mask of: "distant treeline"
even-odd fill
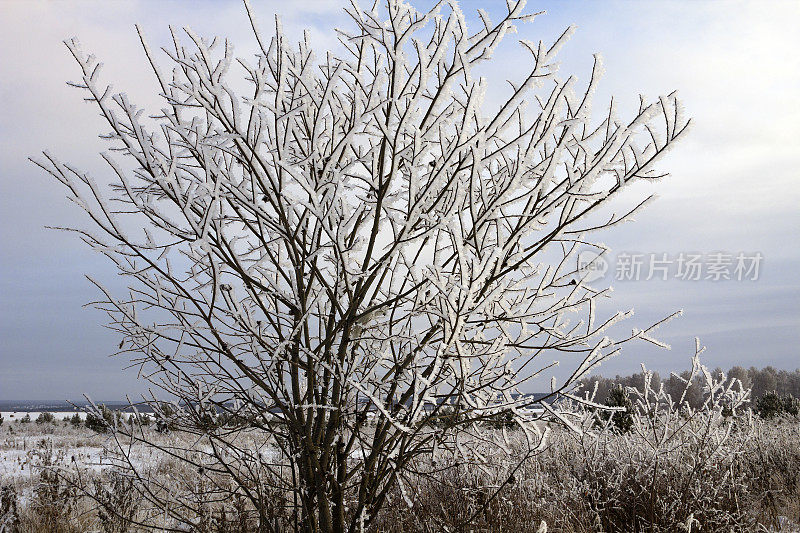
[[[739,366],[734,366],[725,373],[722,368],[718,367],[711,372],[716,376],[722,373],[726,375],[728,380],[736,378],[741,381],[744,387],[751,389],[751,399],[754,403],[763,397],[766,393],[774,391],[781,397],[788,396],[800,399],[800,369],[792,371],[780,370],[770,366],[760,369],[754,367],[746,368]],[[610,391],[618,386],[629,387],[634,387],[641,390],[644,382],[644,373],[638,373],[626,376],[617,375],[613,379],[601,376],[591,376],[582,380],[583,391],[592,391],[597,383],[597,392],[594,400],[600,403],[608,403]],[[687,369],[679,374],[683,379],[671,374],[666,378],[662,378],[657,372],[653,372],[652,387],[657,389],[662,382],[666,392],[670,394],[674,400],[680,397],[685,387],[685,381],[692,375]],[[690,386],[685,400],[693,407],[699,407],[704,402],[703,387],[701,379],[698,375]]]
[[[63,401],[30,401],[0,400],[0,412],[49,412],[54,413],[73,412],[77,411],[84,412],[92,406],[84,401],[79,402]],[[133,409],[128,402],[122,401],[113,401],[109,402],[98,402],[97,405],[104,405],[113,410],[129,413],[133,412]],[[142,402],[135,404],[137,411],[152,413],[152,408],[148,405]]]

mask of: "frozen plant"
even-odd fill
[[[169,449],[219,492],[213,498],[243,494],[262,528],[274,526],[265,511],[276,489],[290,495],[292,528],[313,531],[355,531],[368,526],[415,458],[442,452],[481,462],[476,443],[492,442],[495,455],[507,450],[506,433],[481,422],[508,416],[534,450],[544,440],[529,397],[519,394],[566,354],[574,370],[567,381],[551,384],[551,400],[626,342],[638,338],[653,342],[653,327],[613,340],[607,329],[630,314],[595,321],[596,302],[608,292],[585,284],[574,257],[582,247],[606,249],[589,235],[625,221],[644,203],[606,219],[607,207],[630,183],[662,177],[652,166],[689,125],[674,93],[641,103],[631,117],[619,118],[614,100],[597,118],[590,109],[603,70],[598,56],[586,83],[559,73],[555,56],[574,31],[570,27],[552,43],[520,41],[519,73],[496,106],[483,99],[492,81],[480,75],[504,37],[534,18],[521,1],[509,1],[497,21],[481,10],[477,28],[469,29],[457,3],[444,1],[423,12],[402,1],[347,6],[352,28],[338,31],[341,53],[311,50],[307,37],[292,45],[277,21],[271,37],[260,31],[249,4],[245,9],[260,48],[254,58],[237,58],[228,39],[200,37],[187,28],[164,51],[171,68],[164,69],[139,30],[164,106],[151,115],[101,81],[101,63],[72,39],[65,43],[81,69],[76,83],[108,123],[107,186],[48,152],[33,161],[66,187],[68,198],[87,212],[93,228],[71,230],[109,259],[131,284],[127,296],[102,289],[102,303],[122,337],[120,347],[154,386],[177,400],[167,414],[157,398],[150,399],[159,421],[198,438],[192,450]],[[176,491],[141,489],[144,496],[176,524],[188,524],[199,511]],[[128,440],[149,441],[148,433],[122,424],[105,425],[120,444],[122,466],[137,468],[124,454]],[[252,448],[237,446],[233,434],[250,431],[261,444]],[[561,415],[545,401],[546,416]]]
[[[738,495],[749,481],[740,459],[754,435],[752,414],[748,406],[750,390],[744,388],[739,380],[710,372],[700,361],[700,355],[704,350],[697,339],[691,372],[682,380],[685,385],[677,398],[667,393],[662,383],[652,382],[653,373],[642,366],[643,383],[626,389],[633,408],[626,410],[628,431],[620,433],[612,418],[591,410],[579,410],[584,416],[583,423],[588,431],[574,437],[581,445],[579,474],[575,476],[585,484],[585,490],[604,530],[612,531],[620,529],[669,531],[690,530],[733,531],[752,520],[738,502]],[[687,391],[698,379],[703,385],[702,406],[694,409],[687,401]]]

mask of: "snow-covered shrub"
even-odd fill
[[[79,504],[80,492],[77,487],[70,483],[64,475],[62,469],[66,461],[64,450],[54,448],[51,439],[43,439],[32,453],[32,466],[38,477],[34,486],[32,499],[28,505],[29,515],[27,519],[33,521],[34,530],[45,531],[51,531],[55,533],[70,533],[79,531],[79,525],[74,519],[73,513]]]
[[[136,418],[136,423],[146,427],[150,425],[152,423],[152,419],[151,416],[146,413],[140,413]]]
[[[45,424],[54,424],[56,420],[54,415],[49,412],[42,412],[36,417],[35,423],[40,425]]]
[[[18,533],[20,520],[18,508],[18,497],[17,492],[14,486],[10,484],[0,487],[0,532]]]
[[[749,391],[738,381],[709,371],[700,362],[699,345],[690,370],[677,377],[684,389],[673,386],[668,390],[644,368],[640,382],[618,394],[618,410],[604,415],[595,404],[573,403],[569,426],[552,426],[549,442],[510,472],[508,462],[474,464],[448,461],[414,467],[421,474],[396,492],[380,522],[383,531],[428,531],[425,524],[434,524],[432,530],[457,531],[468,523],[477,530],[532,531],[544,520],[551,530],[567,532],[622,531],[673,531],[748,532],[775,523],[774,517],[792,508],[800,454],[797,442],[762,434],[764,424],[753,419],[747,406]],[[620,431],[612,415],[627,414],[627,431]],[[792,429],[784,427],[775,434],[791,434]],[[524,448],[515,452],[523,457]]]
[[[755,402],[755,411],[761,418],[768,419],[776,418],[782,416],[788,416],[797,417],[800,410],[800,400],[788,394],[780,395],[775,391],[768,391]]]
[[[104,404],[92,405],[87,411],[84,424],[87,428],[95,432],[102,433],[115,429],[122,422],[123,416],[121,411],[116,411],[111,409]]]
[[[739,458],[737,470],[741,471],[746,480],[747,493],[739,504],[750,514],[757,517],[760,523],[779,531],[800,531],[800,425],[795,419],[773,419],[764,420],[756,419],[754,423],[755,429],[752,444]],[[780,529],[781,523],[785,523],[786,517],[794,521],[794,526]]]
[[[125,533],[131,530],[132,524],[136,517],[140,498],[134,487],[134,479],[115,469],[104,476],[93,479],[94,490],[91,498],[96,502],[98,518],[104,533]]]
[[[677,531],[697,523],[705,531],[747,530],[748,526],[744,510],[739,508],[737,499],[748,481],[742,471],[736,467],[752,436],[752,420],[745,408],[750,394],[737,380],[728,380],[722,375],[713,375],[700,362],[701,349],[698,341],[691,372],[682,378],[685,387],[676,398],[667,392],[661,383],[654,389],[650,380],[653,375],[644,369],[642,386],[627,389],[633,404],[629,431],[620,435],[610,423],[598,432],[591,426],[573,436],[580,452],[571,463],[578,481],[586,492],[589,507],[606,531],[639,530]],[[697,382],[702,383],[702,396],[691,403],[701,403],[697,409],[686,401],[689,390]]]
[[[605,402],[606,406],[621,409],[619,410],[597,409],[596,412],[598,416],[596,423],[601,425],[606,423],[611,419],[612,426],[617,430],[624,433],[630,431],[633,425],[633,405],[628,390],[622,386],[617,386],[610,389],[608,396]]]
[[[158,402],[153,405],[155,426],[156,431],[160,433],[167,433],[174,430],[180,424],[182,419],[185,420],[187,417],[185,413],[182,413],[179,407],[168,402]]]

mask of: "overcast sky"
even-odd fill
[[[529,1],[529,9],[549,12],[519,29],[497,53],[497,77],[523,70],[528,59],[513,39],[549,40],[573,22],[579,29],[562,53],[562,68],[586,80],[595,51],[602,54],[607,69],[597,106],[611,95],[630,107],[641,93],[652,98],[677,88],[695,126],[660,165],[671,177],[633,189],[623,203],[656,191],[661,197],[632,223],[601,236],[613,250],[607,279],[615,288],[614,299],[605,304],[610,310],[635,308],[635,317],[626,327],[644,326],[681,308],[685,314],[662,329],[659,337],[673,345],[671,352],[635,344],[600,369],[603,374],[636,372],[641,362],[662,373],[687,367],[696,335],[709,348],[704,361],[711,366],[753,365],[800,368],[800,189],[800,53],[800,2],[545,2]],[[3,2],[0,26],[0,399],[73,399],[85,393],[98,400],[114,400],[145,389],[122,359],[108,357],[120,339],[104,328],[104,314],[82,306],[98,295],[83,275],[88,272],[115,287],[123,287],[108,264],[72,236],[43,228],[47,225],[82,224],[82,219],[55,183],[25,159],[45,149],[107,181],[98,154],[103,145],[95,136],[104,129],[94,108],[82,102],[80,93],[63,83],[77,77],[76,66],[60,41],[75,36],[105,63],[104,78],[143,106],[154,110],[156,89],[133,26],[141,23],[153,46],[167,42],[169,25],[192,27],[198,34],[230,36],[240,54],[250,55],[255,46],[240,2]],[[762,254],[757,280],[692,281],[676,279],[673,264],[667,280],[615,281],[617,253],[643,254],[645,278],[649,254],[667,254],[670,260],[683,253]],[[290,34],[309,27],[317,50],[334,46],[332,27],[346,24],[338,1],[252,1],[265,30],[278,10]],[[472,21],[477,7],[488,2],[461,3]]]

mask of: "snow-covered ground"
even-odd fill
[[[64,420],[73,416],[75,412],[53,413],[58,421],[54,423],[40,424],[35,423],[38,413],[18,412],[14,413],[2,412],[4,421],[0,429],[0,484],[16,479],[30,477],[36,473],[37,467],[47,463],[66,467],[99,472],[109,467],[111,455],[109,451],[117,449],[117,445],[107,435],[95,433],[82,425],[75,427]],[[154,450],[141,445],[134,445],[129,452],[136,467],[158,463]],[[18,422],[27,414],[31,415],[31,423]],[[170,436],[165,436],[164,441],[169,440]]]
[[[47,460],[65,464],[73,463],[91,468],[95,465],[101,465],[107,444],[106,437],[94,433],[83,427],[74,428],[62,421],[75,413],[53,413],[59,422],[52,424],[35,424],[38,413],[13,413],[3,412],[4,423],[0,428],[0,481],[5,482],[10,478],[27,477],[35,473],[36,465],[40,465]],[[31,423],[17,422],[27,414],[31,414]]]
[[[0,411],[0,415],[4,420],[6,422],[12,422],[23,418],[28,414],[30,417],[31,421],[35,421],[37,417],[41,414],[41,411]],[[85,413],[74,411],[66,411],[62,412],[50,412],[57,420],[64,420],[72,417],[77,413],[83,418],[85,418]]]
[[[0,428],[0,485],[12,480],[22,481],[35,475],[39,466],[48,464],[97,473],[107,469],[122,459],[118,444],[107,434],[93,432],[82,425],[74,426],[67,421],[75,412],[53,413],[58,422],[38,424],[34,422],[39,413],[15,412],[2,412],[4,421]],[[140,444],[125,446],[128,457],[135,468],[140,471],[165,465],[174,462],[165,453],[153,447]],[[202,454],[209,454],[213,451],[207,444],[198,442],[193,438],[173,433],[158,433],[151,427],[148,438],[165,448],[173,448],[193,450]],[[250,450],[259,450],[262,456],[268,460],[274,460],[277,449],[264,443],[249,440],[242,443]],[[26,423],[19,422],[26,414],[30,414],[31,422]]]

